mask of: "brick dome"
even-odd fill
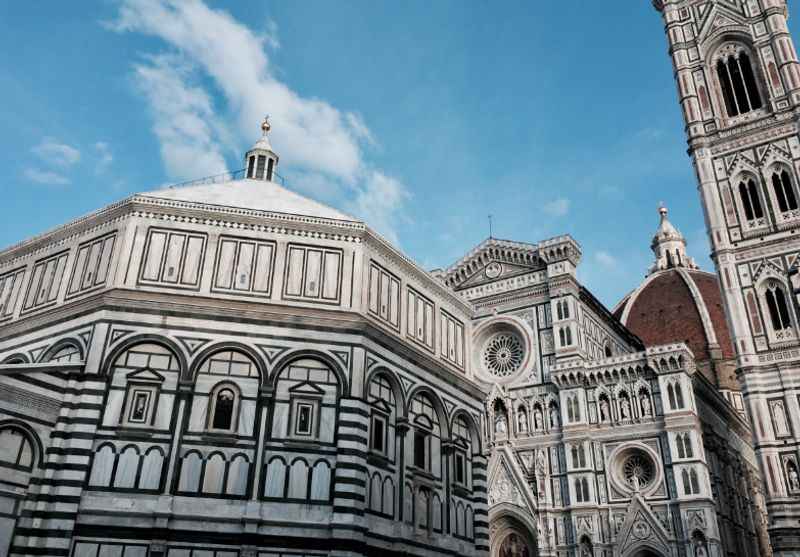
[[[613,313],[624,325],[648,346],[681,342],[686,343],[694,354],[698,369],[714,384],[725,389],[739,389],[735,376],[735,353],[725,315],[719,282],[717,275],[699,270],[691,257],[685,253],[685,239],[668,220],[666,208],[660,207],[661,222],[651,245],[656,260],[644,281],[618,304]]]
[[[722,297],[716,275],[698,270],[678,268],[672,268],[651,274],[644,282],[618,305],[614,312],[615,316],[648,346],[678,342],[685,342],[693,352],[699,364],[712,358],[733,359],[735,356],[722,304]]]

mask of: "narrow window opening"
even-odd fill
[[[268,161],[267,170],[267,179],[268,181],[272,181],[273,177],[274,163],[274,159],[270,158]]]
[[[463,454],[458,451],[455,455],[455,471],[456,481],[458,484],[465,485],[466,483],[466,467],[465,458]]]
[[[784,191],[784,186],[778,174],[773,174],[772,177],[773,188],[775,192],[780,211],[785,212],[789,210],[786,197]]]
[[[717,63],[717,72],[727,112],[730,118],[739,115],[733,95],[733,90],[729,75],[725,64],[721,59]]]
[[[749,192],[745,183],[741,182],[739,185],[739,190],[740,196],[745,214],[746,220],[750,221],[754,219],[754,215],[752,206],[750,200]]]
[[[781,180],[783,187],[784,194],[786,199],[788,210],[796,210],[798,207],[798,205],[791,179],[787,171],[781,171]]]
[[[764,217],[763,212],[759,195],[758,197],[757,187],[754,181],[751,179],[748,183],[748,190],[753,210],[754,217],[758,219]]]
[[[255,156],[250,156],[248,159],[248,165],[247,176],[248,180],[253,178],[253,174],[255,161]]]
[[[222,389],[216,394],[213,420],[212,425],[213,429],[230,430],[232,425],[233,413],[235,399],[235,395],[231,389]]]
[[[256,173],[256,179],[263,180],[266,161],[266,157],[263,155],[259,155],[258,157]]]
[[[297,412],[295,432],[297,435],[308,436],[312,435],[313,429],[313,406],[310,404],[301,404],[303,403],[297,405]]]
[[[752,66],[749,57],[746,53],[742,52],[739,57],[739,63],[747,92],[751,110],[761,108],[762,104]]]
[[[428,435],[425,433],[420,431],[416,431],[414,437],[414,466],[420,469],[427,470],[428,468],[427,447]]]
[[[383,419],[377,416],[373,416],[372,445],[373,450],[384,454],[386,450],[385,443],[385,423]]]

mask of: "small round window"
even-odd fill
[[[483,351],[483,361],[486,368],[490,373],[496,377],[506,377],[511,375],[518,371],[524,360],[524,350],[522,340],[512,332],[504,331],[495,334],[488,339]]]

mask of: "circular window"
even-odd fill
[[[491,337],[486,344],[483,353],[483,360],[486,368],[490,373],[496,377],[506,377],[518,371],[522,364],[524,359],[524,351],[522,341],[514,334],[510,332],[500,332]]]
[[[622,473],[625,480],[630,487],[635,490],[644,489],[652,484],[656,475],[655,465],[650,456],[639,450],[634,450],[624,460],[622,464]]]

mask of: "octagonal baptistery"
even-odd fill
[[[470,306],[359,221],[278,185],[277,158],[267,139],[267,122],[262,137],[246,156],[243,174],[139,194],[0,252],[0,554],[34,555],[183,557],[383,555],[483,555],[488,549],[485,460],[477,427],[485,396],[472,377]]]

